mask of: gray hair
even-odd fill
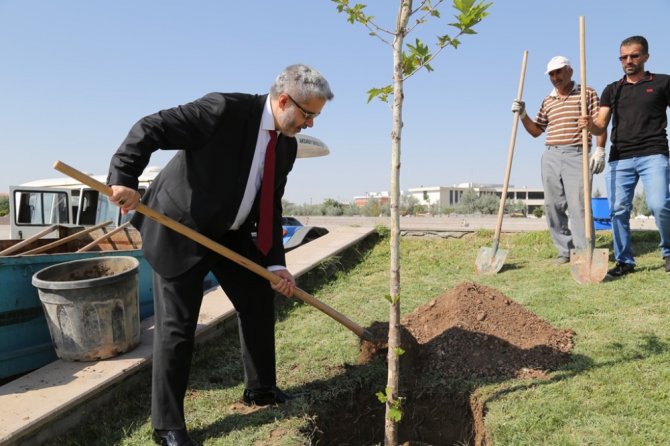
[[[270,90],[271,97],[276,98],[280,94],[286,92],[296,97],[296,100],[307,101],[315,97],[326,100],[331,100],[334,96],[326,79],[316,70],[306,65],[300,64],[296,64],[287,67],[278,75]]]

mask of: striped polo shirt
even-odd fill
[[[573,82],[573,88],[567,97],[559,97],[558,93],[555,88],[543,101],[540,109],[535,120],[538,126],[546,132],[546,146],[552,146],[570,145],[582,147],[582,133],[578,126],[578,119],[581,114],[581,86]],[[599,100],[597,93],[590,87],[586,87],[586,109],[588,114],[595,118],[598,112]],[[589,148],[591,144],[591,134],[589,134]]]

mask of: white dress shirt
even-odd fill
[[[261,185],[265,160],[265,155],[270,138],[270,131],[275,131],[274,118],[272,112],[270,100],[270,96],[268,95],[262,114],[254,155],[244,195],[234,222],[230,229],[237,230],[244,222],[248,216]],[[267,267],[267,270],[274,271],[286,269],[283,265],[273,265]]]
[[[270,138],[269,131],[275,130],[274,121],[270,103],[270,97],[268,96],[263,110],[253,159],[250,172],[244,194],[243,198],[236,217],[230,229],[235,230],[241,226],[247,218],[252,207],[262,181],[265,155]]]

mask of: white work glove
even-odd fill
[[[605,149],[602,147],[597,147],[591,156],[590,161],[590,169],[593,174],[597,174],[601,173],[604,169],[605,165]]]
[[[511,109],[512,112],[518,112],[519,114],[519,118],[522,119],[526,116],[527,116],[525,109],[525,103],[522,101],[515,99],[512,104]]]

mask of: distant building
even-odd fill
[[[369,192],[362,196],[357,196],[353,197],[353,201],[356,206],[360,208],[364,207],[368,202],[372,199],[376,200],[379,205],[381,206],[389,203],[389,195],[388,191],[378,192]]]
[[[453,208],[457,206],[463,193],[471,188],[479,195],[489,194],[496,195],[499,200],[502,195],[503,185],[497,184],[462,183],[451,186],[438,186],[411,188],[402,194],[414,196],[418,200],[418,204],[430,206],[437,205],[439,209],[449,208]],[[544,206],[544,192],[542,188],[533,188],[509,186],[507,192],[507,199],[524,203],[527,213],[532,213],[535,208]],[[379,193],[368,193],[364,196],[354,197],[354,202],[357,207],[364,207],[368,200],[373,197],[379,200],[380,204],[388,202],[388,192],[383,192]]]
[[[440,186],[434,187],[421,187],[408,189],[407,193],[415,197],[419,202],[419,204],[430,205],[438,205],[440,209],[448,208],[452,208],[457,206],[463,193],[472,188],[478,195],[491,194],[496,195],[499,200],[502,195],[503,185],[495,184],[462,183],[449,187]],[[533,188],[509,186],[507,192],[507,199],[514,201],[523,202],[528,213],[532,213],[535,208],[544,206],[544,192],[542,188]]]

